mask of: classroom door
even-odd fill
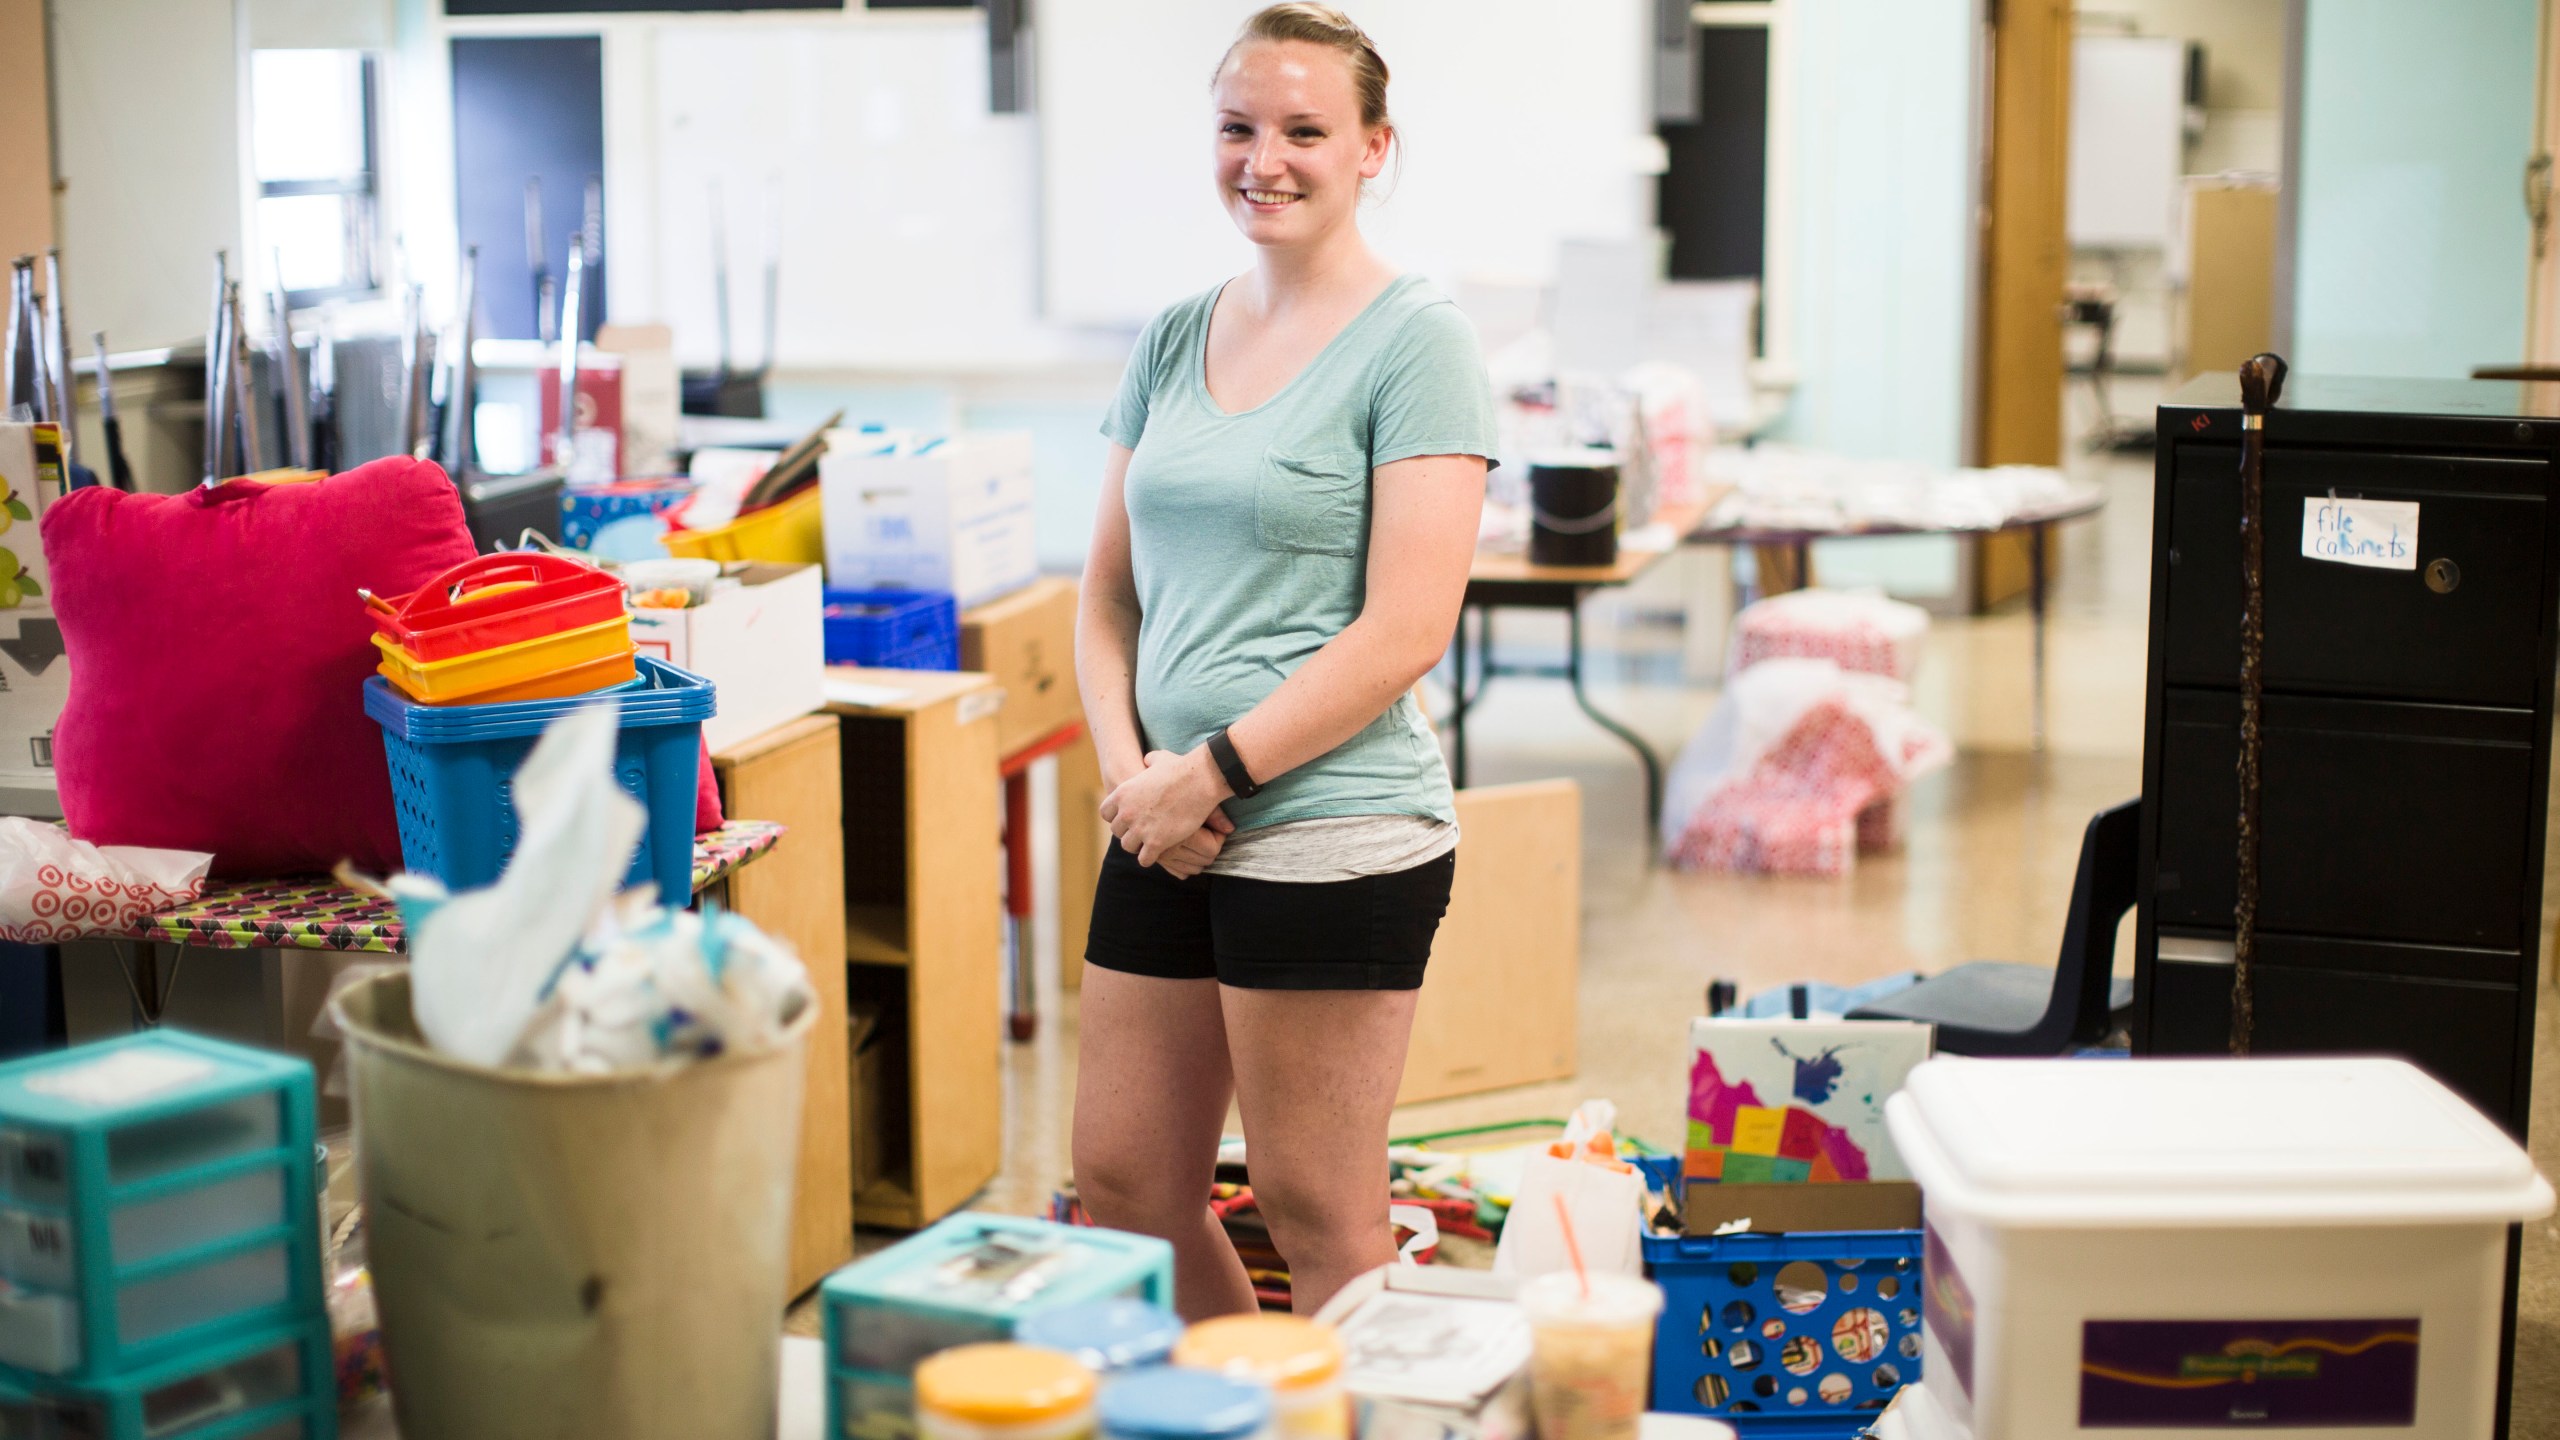
[[[2321,0],[2305,6],[2299,99],[2292,363],[2304,373],[2461,378],[2482,365],[2513,364],[2525,355],[2532,228],[2522,197],[2522,181],[2535,147],[2538,7],[2532,0]]]
[[[570,236],[585,224],[588,187],[599,182],[604,169],[601,39],[591,36],[460,37],[451,41],[458,228],[461,245],[479,248],[477,295],[487,337],[518,339],[537,338],[536,275],[546,274],[553,287],[549,314],[557,323],[557,286],[565,280]],[[587,275],[581,297],[581,338],[591,340],[604,315],[601,269]],[[540,254],[528,250],[528,190],[539,191]],[[601,235],[590,237],[590,250],[601,245]]]

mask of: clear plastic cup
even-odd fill
[[[1615,1273],[1592,1273],[1586,1281],[1569,1271],[1540,1276],[1524,1285],[1519,1297],[1532,1331],[1531,1399],[1540,1440],[1635,1440],[1645,1410],[1655,1325],[1664,1303],[1659,1287],[1639,1278]]]

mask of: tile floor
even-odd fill
[[[2066,530],[2049,640],[2049,742],[2040,752],[2029,745],[2030,625],[2022,605],[1988,617],[1939,620],[1929,638],[1914,698],[1960,747],[1951,768],[1918,784],[1907,803],[1907,840],[1898,854],[1864,858],[1840,881],[1672,873],[1649,863],[1638,771],[1629,753],[1578,715],[1560,681],[1503,680],[1476,714],[1471,742],[1478,783],[1567,775],[1586,788],[1580,1075],[1573,1080],[1408,1107],[1395,1116],[1398,1134],[1566,1112],[1583,1097],[1611,1097],[1632,1134],[1670,1138],[1681,1134],[1686,1016],[1697,1012],[1708,980],[1730,976],[1747,992],[1802,977],[1844,982],[1987,957],[2050,961],[2061,931],[2083,826],[2094,811],[2139,793],[2152,461],[2075,454],[2070,468],[2107,487],[2108,509]],[[1615,608],[1623,622],[1586,627],[1605,648],[1593,694],[1671,756],[1713,705],[1713,689],[1683,673],[1700,668],[1678,630],[1654,617],[1679,605],[1683,584],[1719,588],[1723,561],[1707,554],[1666,569],[1623,602],[1594,601],[1591,619]],[[1074,1003],[1045,984],[1042,1032],[1008,1055],[1006,1164],[978,1203],[994,1210],[1035,1213],[1069,1172],[1068,1137],[1075,1059]],[[2519,1440],[2560,1440],[2560,1225],[2529,1226],[2517,1380]],[[2545,1171],[2560,1175],[2560,1005],[2545,993],[2537,1069],[2538,1153]],[[1500,627],[1506,657],[1562,652],[1562,623],[1554,617],[1513,614]],[[2127,384],[2119,402],[2151,403]],[[2119,957],[2129,967],[2130,919]]]

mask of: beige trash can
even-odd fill
[[[815,1007],[795,1024],[787,1047],[630,1075],[582,1076],[499,1072],[461,1063],[429,1050],[412,1017],[408,974],[398,971],[351,985],[331,1006],[347,1040],[362,1195],[397,1422],[404,1440],[706,1440],[773,1435],[806,1035]]]

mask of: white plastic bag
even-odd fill
[[[1641,1275],[1641,1237],[1646,1191],[1640,1173],[1615,1158],[1611,1137],[1615,1105],[1600,1099],[1577,1108],[1558,1147],[1571,1157],[1563,1158],[1552,1152],[1529,1157],[1499,1240],[1493,1272],[1526,1279],[1574,1267],[1563,1226],[1569,1215],[1574,1243],[1587,1271]]]
[[[815,1001],[805,969],[789,949],[735,914],[663,908],[651,884],[618,894],[647,815],[613,777],[619,719],[610,705],[588,705],[551,724],[530,752],[511,784],[519,815],[519,843],[496,884],[454,896],[432,879],[403,875],[390,882],[410,923],[413,1010],[420,1029],[438,1051],[484,1066],[517,1066],[557,1072],[606,1073],[731,1052],[764,1051],[786,1043],[795,1020]]]
[[[196,899],[202,892],[211,854],[125,846],[98,846],[73,839],[59,826],[19,817],[0,817],[0,939],[29,943],[44,943],[129,932],[144,916]]]

